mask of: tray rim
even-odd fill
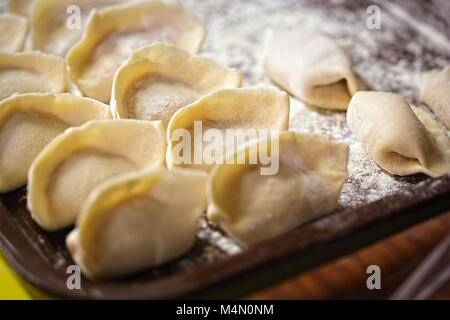
[[[125,280],[110,282],[90,282],[83,277],[81,290],[69,290],[66,286],[66,275],[56,271],[42,260],[16,224],[13,217],[0,201],[0,248],[9,262],[18,274],[34,286],[58,298],[81,299],[165,299],[185,297],[250,271],[270,265],[298,254],[302,255],[314,248],[346,237],[380,223],[388,223],[391,218],[411,214],[418,210],[439,202],[445,203],[445,208],[450,208],[450,174],[431,179],[420,182],[403,191],[356,208],[342,210],[317,219],[292,231],[261,243],[253,247],[245,249],[240,253],[226,257],[215,262],[199,266],[190,270],[151,280],[144,280],[140,283],[129,283]],[[429,187],[437,183],[438,187]],[[335,232],[330,235],[330,229]]]

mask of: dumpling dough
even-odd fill
[[[427,72],[422,76],[421,87],[421,98],[445,125],[450,129],[450,66],[440,70],[432,70]]]
[[[400,175],[407,175],[423,173],[435,178],[450,171],[450,140],[443,129],[423,110],[416,108],[412,109],[408,103],[400,96],[390,93],[361,91],[354,95],[347,112],[347,121],[351,130],[358,138],[372,159],[383,169],[393,174]]]
[[[147,120],[161,120],[166,127],[173,114],[179,109],[186,106],[204,95],[216,90],[239,87],[243,76],[234,69],[228,69],[207,58],[192,55],[172,45],[159,43],[138,50],[132,56],[117,72],[113,84],[111,105],[117,118],[131,118]]]
[[[67,56],[67,60],[72,80],[85,95],[104,102],[110,102],[112,84],[114,75],[121,65],[128,59],[132,52],[146,45],[158,42],[166,42],[171,43],[191,53],[196,53],[202,45],[205,34],[205,29],[195,16],[184,10],[179,4],[147,1],[108,8],[99,11],[93,11],[88,20],[85,32],[82,38],[70,51]]]
[[[35,93],[31,94],[17,95],[4,100],[0,104],[0,193],[11,191],[26,184],[28,170],[33,160],[50,141],[69,127],[78,126],[92,119],[100,120],[111,119],[111,114],[108,106],[88,98],[83,98],[70,94],[46,94]]]
[[[81,38],[87,18],[92,9],[97,8],[101,8],[112,5],[125,2],[130,0],[36,0],[31,18],[31,45],[32,49],[39,50],[46,53],[64,57],[71,47]],[[80,11],[74,11],[68,10],[72,6],[77,6]],[[78,17],[80,19],[78,27],[76,24]]]
[[[67,237],[67,246],[75,262],[80,266],[83,273],[90,278],[113,278],[128,275],[153,266],[159,265],[178,257],[190,249],[195,244],[198,222],[206,206],[206,174],[200,171],[191,171],[187,170],[171,171],[163,168],[153,171],[129,175],[109,181],[95,189],[88,199],[77,222],[77,226]]]
[[[311,105],[322,108],[331,109],[346,110],[353,94],[358,90],[358,84],[353,72],[351,62],[346,53],[331,39],[320,33],[314,33],[302,28],[290,30],[281,30],[269,33],[264,53],[264,67],[267,74],[273,81],[299,99]]]
[[[83,203],[94,188],[101,183],[116,176],[145,169],[154,169],[164,165],[165,143],[164,129],[160,121],[118,120],[106,120],[102,121],[91,121],[80,127],[68,129],[65,133],[61,134],[45,147],[32,164],[28,177],[28,207],[34,220],[45,230],[53,231],[72,225],[76,218]]]
[[[252,245],[279,235],[294,229],[302,224],[335,210],[342,186],[347,176],[348,146],[341,143],[336,143],[323,136],[290,132],[282,132],[279,137],[279,171],[274,175],[261,175],[260,170],[261,164],[224,164],[215,166],[211,173],[211,177],[208,186],[209,207],[207,214],[208,219],[220,226],[228,233],[245,245]],[[272,145],[265,142],[248,146],[247,162],[250,155],[259,153],[259,148],[267,146],[270,151]],[[240,153],[246,152],[243,148]]]
[[[63,59],[58,57],[49,55],[34,51],[35,52],[15,53],[0,53],[0,101],[16,93],[62,93],[68,91],[69,81],[65,63]]]
[[[7,7],[9,12],[10,12],[28,17],[31,15],[32,7],[35,1],[36,0],[8,0]]]
[[[186,167],[195,169],[210,170],[212,164],[205,162],[203,156],[206,152],[209,144],[203,136],[206,130],[211,129],[219,130],[224,140],[226,139],[226,129],[260,129],[287,130],[289,123],[289,96],[284,92],[267,88],[240,88],[238,89],[225,89],[213,92],[199,99],[190,105],[177,111],[173,116],[168,127],[168,147],[166,161],[169,168],[176,167]],[[226,141],[218,142],[211,139],[217,149],[223,149],[221,154],[210,154],[215,163],[223,159],[226,152]],[[184,136],[178,137],[177,132],[189,133],[191,150],[190,157],[186,154],[189,143]],[[194,122],[200,123],[202,138],[195,134]],[[195,148],[195,144],[201,144],[202,148]]]
[[[21,16],[13,14],[0,14],[0,52],[15,52],[22,51],[27,33],[28,24],[27,19]]]

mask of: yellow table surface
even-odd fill
[[[49,299],[50,297],[33,287],[20,277],[12,268],[0,250],[0,300],[20,300],[43,299]]]

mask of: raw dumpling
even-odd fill
[[[36,0],[31,18],[31,45],[32,49],[39,50],[51,54],[64,57],[71,47],[81,38],[87,18],[92,9],[97,8],[101,8],[119,3],[125,2],[128,0]]]
[[[450,171],[450,140],[443,129],[424,111],[417,108],[412,109],[408,103],[400,96],[385,92],[371,92],[361,91],[354,95],[347,112],[347,121],[351,130],[358,138],[372,159],[383,169],[393,174],[400,175],[406,175],[415,174],[420,172],[436,178]]]
[[[116,176],[145,169],[154,169],[164,165],[165,143],[165,137],[163,125],[160,121],[118,120],[105,120],[103,121],[91,121],[80,127],[68,129],[65,133],[61,134],[45,147],[32,164],[28,177],[28,207],[34,220],[45,230],[53,231],[72,225],[76,218],[82,205],[92,190],[101,183]]]
[[[353,94],[358,90],[358,84],[352,69],[351,61],[344,51],[331,39],[320,33],[313,33],[304,29],[295,29],[293,30],[280,30],[276,32],[271,32],[267,40],[264,55],[264,67],[267,74],[272,80],[299,99],[311,105],[322,108],[346,110]]]
[[[445,125],[450,129],[450,66],[440,70],[432,70],[427,72],[422,76],[421,89],[421,98]]]
[[[261,147],[274,152],[274,139],[268,145],[266,140],[250,146],[246,149],[242,149],[233,157],[244,156],[247,164],[227,164],[217,165],[213,168],[208,186],[208,196],[209,206],[207,214],[208,219],[220,226],[228,233],[245,245],[252,245],[267,239],[280,235],[324,214],[329,213],[335,209],[342,186],[347,176],[348,146],[341,143],[336,143],[323,136],[293,132],[281,132],[278,139],[278,156],[279,168],[277,173],[273,175],[262,175],[260,171],[261,163],[259,155]],[[254,157],[258,159],[258,164],[249,164],[249,157]]]
[[[10,12],[28,17],[31,15],[32,7],[35,1],[36,0],[8,0],[8,5],[7,3],[8,11]]]
[[[204,95],[216,90],[228,88],[235,88],[240,86],[242,78],[241,74],[235,70],[224,68],[208,58],[193,56],[183,50],[172,45],[159,43],[138,50],[132,56],[117,72],[113,84],[111,105],[117,118],[131,118],[147,120],[161,120],[166,127],[173,114],[179,109],[186,106]]]
[[[83,98],[69,94],[46,94],[35,93],[31,94],[17,95],[4,100],[0,104],[0,193],[11,191],[26,184],[28,170],[33,160],[50,141],[69,127],[81,125],[87,121],[95,119],[100,120],[111,119],[111,114],[108,106],[88,98]]]
[[[93,11],[88,20],[85,32],[81,41],[76,44],[68,54],[67,61],[70,71],[71,78],[85,95],[104,102],[109,102],[111,97],[111,91],[114,75],[119,68],[129,57],[134,50],[159,41],[171,43],[191,53],[196,53],[201,47],[205,34],[205,30],[197,18],[177,4],[147,1],[125,5],[107,8],[100,11]]]
[[[222,161],[226,152],[226,129],[256,130],[260,129],[277,130],[287,130],[289,123],[289,96],[284,92],[266,88],[241,88],[239,89],[225,89],[213,92],[199,99],[190,105],[177,111],[173,116],[169,124],[167,134],[169,140],[166,160],[169,168],[180,166],[198,169],[209,170],[213,164]],[[223,137],[222,142],[218,141],[212,135],[209,144],[204,135],[207,130],[211,133],[218,132]],[[208,155],[214,161],[203,161],[210,144],[217,153],[212,150]],[[202,126],[195,129],[195,123]]]
[[[38,92],[59,93],[66,92],[69,85],[69,81],[65,63],[63,59],[58,57],[45,54],[40,52],[34,51],[35,52],[15,53],[0,53],[0,101],[16,93],[31,93]]]
[[[28,25],[26,18],[22,16],[14,14],[0,14],[0,52],[15,52],[22,51],[27,33],[27,29]]]
[[[206,206],[206,174],[200,171],[158,169],[153,171],[127,175],[123,177],[106,182],[94,190],[83,207],[75,229],[67,237],[67,246],[74,260],[78,264],[85,275],[90,278],[110,278],[128,275],[150,267],[162,264],[183,254],[193,246],[196,239],[198,221]]]

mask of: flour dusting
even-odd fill
[[[291,0],[279,1],[261,0],[249,1],[221,0],[200,2],[193,0],[182,0],[181,4],[200,18],[209,32],[200,55],[208,57],[229,68],[235,68],[244,75],[243,87],[260,85],[276,87],[265,74],[262,65],[262,57],[266,34],[269,29],[293,28],[300,26],[316,31],[324,32],[333,38],[350,56],[356,73],[371,90],[393,92],[402,96],[410,103],[426,108],[419,100],[419,86],[420,74],[426,70],[445,67],[450,61],[450,55],[433,41],[429,41],[428,37],[433,30],[431,26],[424,31],[413,28],[409,23],[398,17],[399,9],[391,13],[383,2],[379,2],[382,12],[382,30],[370,30],[366,27],[367,7],[373,3],[369,1],[305,1]],[[399,192],[407,192],[409,187],[428,178],[423,175],[404,177],[393,176],[380,169],[370,158],[347,126],[345,112],[330,111],[314,109],[291,97],[291,106],[290,129],[295,131],[328,135],[334,140],[350,145],[349,176],[343,188],[336,213],[345,208],[353,208]],[[212,244],[228,254],[239,252],[237,244],[226,241],[223,235],[214,239]],[[202,222],[199,234],[208,234],[209,226],[206,222]],[[440,32],[436,31],[434,40],[439,39]]]

